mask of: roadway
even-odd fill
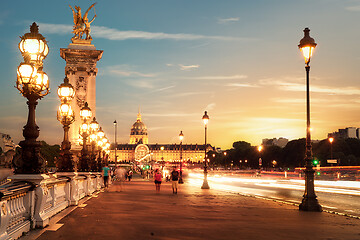
[[[217,171],[218,172],[210,172],[208,176],[208,180],[210,188],[218,190],[252,196],[260,198],[266,198],[284,202],[291,204],[300,205],[305,188],[303,179],[285,179],[283,175],[267,177],[241,176],[235,172],[232,173]],[[356,181],[333,181],[315,180],[315,191],[319,201],[324,210],[359,218],[360,218],[360,182]],[[203,178],[203,173],[200,171],[190,171],[186,180],[191,184],[201,185]]]

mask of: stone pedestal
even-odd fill
[[[79,129],[81,122],[79,114],[80,110],[84,105],[85,102],[87,102],[92,111],[93,116],[96,116],[96,75],[98,71],[96,67],[97,62],[101,59],[103,51],[101,50],[96,50],[95,46],[89,43],[83,42],[85,43],[73,43],[69,44],[68,48],[60,48],[60,56],[66,61],[65,74],[68,77],[69,81],[73,86],[75,90],[75,96],[71,104],[75,114],[75,122],[71,125],[69,133],[69,140],[72,144],[72,150],[78,150],[81,148],[78,144],[79,134]]]
[[[64,176],[69,178],[70,180],[70,186],[67,190],[67,192],[66,192],[68,196],[67,198],[69,202],[69,205],[78,205],[78,203],[80,199],[78,192],[78,182],[76,178],[77,178],[78,174],[77,172],[58,172],[55,174],[59,177]]]

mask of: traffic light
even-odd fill
[[[319,160],[315,158],[313,160],[313,165],[316,166],[319,164]]]

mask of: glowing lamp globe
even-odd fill
[[[206,110],[202,118],[203,121],[205,126],[207,125],[209,120],[209,115],[208,117],[207,112]]]
[[[90,128],[88,124],[86,123],[82,123],[80,127],[80,133],[82,134],[86,133],[85,134],[89,132],[89,128]]]
[[[42,65],[42,61],[45,59],[48,54],[49,50],[47,43],[47,42],[43,36],[39,33],[39,29],[38,25],[34,22],[30,27],[30,33],[27,33],[22,36],[18,47],[24,58],[30,58],[30,61],[38,63],[40,65]]]
[[[90,130],[94,133],[98,131],[99,130],[99,126],[98,122],[97,122],[95,117],[94,117],[90,124]]]
[[[105,135],[105,134],[101,127],[100,128],[97,134],[99,138],[99,139],[103,139]]]
[[[305,28],[304,31],[304,37],[300,40],[300,44],[298,46],[304,57],[306,65],[307,64],[309,63],[315,48],[317,44],[316,44],[314,39],[310,37],[309,33],[310,31],[310,29],[309,28]]]
[[[28,63],[21,63],[18,68],[17,71],[17,85],[19,86],[23,86],[27,84],[29,84],[33,82],[36,76],[37,72],[37,70],[32,64]]]
[[[83,120],[87,120],[91,118],[92,114],[91,109],[89,107],[87,102],[86,101],[84,106],[80,111],[80,116]]]
[[[70,102],[73,98],[75,95],[75,91],[73,87],[69,82],[69,79],[66,77],[65,76],[64,82],[58,88],[58,92],[57,90],[58,95],[62,102]]]
[[[182,141],[184,137],[182,130],[179,135],[180,142],[181,141]]]

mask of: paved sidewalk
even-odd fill
[[[126,240],[139,239],[143,240],[152,239],[238,239],[302,239],[360,239],[360,220],[326,213],[299,212],[297,207],[270,201],[212,190],[201,190],[199,186],[182,185],[178,195],[173,195],[170,183],[163,183],[159,194],[155,193],[155,187],[152,182],[140,181],[132,181],[125,184],[122,192],[115,192],[113,185],[108,192],[99,193],[97,197],[93,197],[75,209],[56,224],[51,224],[37,239],[41,240],[72,239],[122,239]],[[30,239],[31,235],[23,238]]]

